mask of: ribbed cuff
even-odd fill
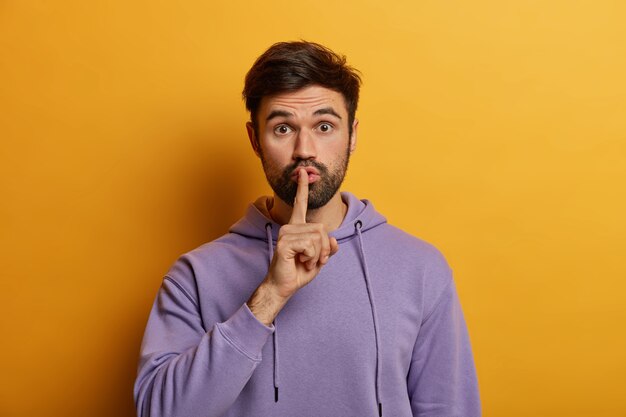
[[[250,310],[245,302],[228,320],[223,323],[219,324],[220,329],[229,340],[233,344],[253,359],[260,360],[262,349],[268,338],[274,332],[274,326],[269,327],[260,322]]]

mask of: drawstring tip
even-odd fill
[[[275,387],[275,402],[278,402],[278,387]]]
[[[382,403],[378,403],[378,407],[379,417],[382,417]]]

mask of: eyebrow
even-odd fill
[[[267,116],[266,121],[267,122],[275,118],[280,117],[289,118],[293,118],[293,114],[287,111],[283,110],[274,110]],[[316,116],[323,115],[332,115],[342,121],[342,117],[331,107],[327,107],[316,110],[313,114]]]
[[[274,110],[267,116],[266,121],[266,122],[271,120],[271,119],[279,117],[292,118],[293,114],[289,112],[282,110]]]
[[[313,115],[331,115],[339,119],[340,120],[342,119],[340,115],[331,107],[327,107],[316,110]]]

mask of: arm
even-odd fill
[[[218,416],[223,414],[235,401],[261,360],[261,351],[273,329],[262,324],[255,318],[245,304],[223,323],[215,324],[208,332],[203,329],[197,303],[172,278],[166,277],[153,305],[143,339],[139,368],[134,390],[135,403],[139,417],[178,416]]]
[[[295,293],[314,279],[322,268],[339,249],[336,239],[330,237],[322,224],[310,223],[306,222],[309,189],[308,182],[308,175],[304,169],[300,169],[298,175],[298,187],[289,223],[282,226],[279,233],[276,249],[267,276],[250,298],[247,304],[252,312],[262,323],[269,325]]]
[[[308,178],[304,169],[300,171],[298,192],[290,223],[281,228],[275,252],[267,276],[247,302],[225,322],[216,324],[207,332],[203,327],[197,301],[171,277],[166,277],[153,306],[142,343],[139,370],[134,389],[135,402],[139,417],[180,416],[221,416],[234,403],[261,360],[261,351],[268,337],[273,331],[272,321],[295,292],[315,278],[321,268],[338,249],[336,240],[329,237],[321,224],[306,224],[308,192]]]
[[[477,380],[468,333],[452,277],[449,277],[449,282],[435,303],[431,312],[426,312],[414,347],[411,364],[407,378],[407,384],[414,416],[427,417],[480,417],[481,411]]]

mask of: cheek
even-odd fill
[[[283,141],[278,141],[266,140],[261,144],[263,151],[267,158],[278,163],[283,163],[291,161],[294,151],[292,141],[285,140]]]
[[[289,163],[290,159],[290,154],[283,152],[279,149],[273,149],[270,147],[264,149],[264,157],[268,163],[274,166],[281,166]]]
[[[322,161],[328,161],[329,164],[338,165],[344,159],[349,151],[349,144],[347,140],[345,141],[337,141],[332,144],[332,146],[327,147],[320,156]]]
[[[292,162],[291,156],[288,152],[284,152],[284,149],[280,149],[276,147],[267,146],[263,146],[262,160],[263,164],[265,170],[275,176],[281,174],[285,167]]]

